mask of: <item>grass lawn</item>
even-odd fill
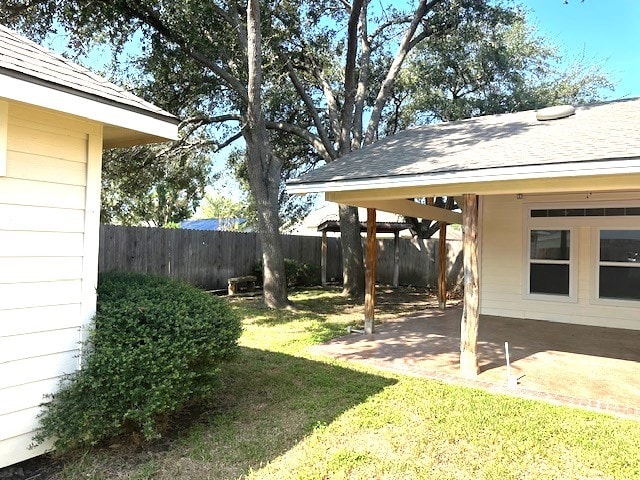
[[[274,312],[262,308],[258,300],[245,298],[233,301],[234,307],[245,320],[241,354],[224,368],[221,387],[215,398],[179,417],[169,437],[153,445],[137,446],[125,440],[103,448],[85,451],[63,460],[55,478],[63,479],[307,479],[640,479],[640,422],[544,403],[503,396],[418,378],[396,375],[309,355],[306,347],[339,335],[361,318],[362,310],[334,292],[311,290],[290,295],[295,307],[292,311]],[[382,293],[379,298],[380,317],[411,312],[427,301],[425,296],[405,292],[401,295]]]

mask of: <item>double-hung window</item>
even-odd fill
[[[640,300],[640,230],[599,229],[598,286],[598,298],[603,299],[628,300]]]
[[[571,231],[567,229],[530,229],[529,259],[528,294],[534,294],[552,295],[562,297],[570,297],[572,293],[571,284]]]

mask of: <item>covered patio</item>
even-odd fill
[[[581,407],[640,419],[640,352],[637,346],[640,341],[640,331],[482,315],[479,323],[478,352],[480,372],[474,380],[459,376],[460,334],[461,305],[442,311],[434,305],[411,316],[388,320],[378,327],[374,336],[352,335],[337,338],[325,344],[313,347],[313,353],[356,362],[395,372],[440,380],[445,382],[481,388],[489,391],[548,401],[559,404]],[[509,342],[512,375],[518,380],[517,386],[507,385],[507,372],[504,342]]]
[[[614,338],[601,358],[638,364],[640,348],[640,236],[640,97],[575,107],[567,105],[419,127],[396,133],[288,183],[289,193],[323,192],[327,201],[367,208],[366,290],[364,324],[366,333],[374,334],[376,209],[463,226],[464,274],[464,310],[438,314],[448,320],[449,334],[421,332],[411,347],[410,336],[384,342],[389,331],[383,330],[359,345],[374,358],[397,343],[396,348],[426,348],[402,360],[403,368],[436,360],[472,382],[493,381],[494,367],[507,338],[482,337],[483,321],[496,324],[485,335],[501,326],[514,332],[514,375],[528,359],[545,358],[548,367],[535,376],[532,369],[521,372],[521,383],[533,379],[531,391],[559,391],[561,384],[569,397],[586,394],[574,377],[576,370],[591,376],[596,369],[604,372],[591,383],[604,382],[611,386],[593,393],[588,388],[588,401],[598,402],[604,391],[624,395],[610,400],[639,406],[639,398],[620,393],[633,384],[640,370],[618,378],[605,367],[597,368],[590,364],[600,340]],[[454,198],[462,213],[429,204],[433,197]],[[437,344],[448,345],[437,355]],[[430,325],[440,318],[432,314]],[[571,361],[562,355],[573,354]]]

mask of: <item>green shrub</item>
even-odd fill
[[[320,270],[318,266],[297,261],[293,259],[285,259],[285,274],[288,287],[298,287],[320,285]],[[256,266],[254,274],[255,273],[259,283],[262,283],[263,279],[263,265],[261,260]]]
[[[95,444],[107,438],[124,433],[141,434],[147,441],[159,436],[169,416],[190,402],[210,394],[216,387],[216,377],[220,363],[237,351],[237,341],[241,333],[240,323],[224,299],[214,297],[192,286],[164,278],[135,274],[109,273],[99,278],[97,314],[84,350],[83,368],[65,379],[59,390],[46,405],[41,418],[41,429],[34,439],[38,443],[49,437],[56,438],[56,449],[63,451],[87,444]]]
[[[304,263],[291,259],[285,259],[285,269],[288,287],[314,286],[320,283],[320,269],[315,265]]]

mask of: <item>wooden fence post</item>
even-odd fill
[[[438,267],[438,298],[439,308],[443,310],[446,308],[447,284],[447,244],[446,240],[447,224],[446,222],[440,222],[439,231]]]
[[[322,230],[321,251],[321,285],[326,288],[327,282],[327,232]]]
[[[479,300],[478,255],[478,195],[466,194],[463,197],[463,246],[464,268],[464,309],[461,321],[461,337],[460,372],[462,376],[471,378],[476,377],[479,372],[477,349],[477,342],[479,318]]]
[[[399,284],[400,258],[399,232],[396,230],[394,233],[394,244],[393,242],[394,250],[394,260],[393,281],[393,286],[398,288]]]
[[[365,334],[370,335],[374,333],[375,297],[376,263],[376,209],[367,208],[367,229],[366,252],[365,290],[364,325]]]

